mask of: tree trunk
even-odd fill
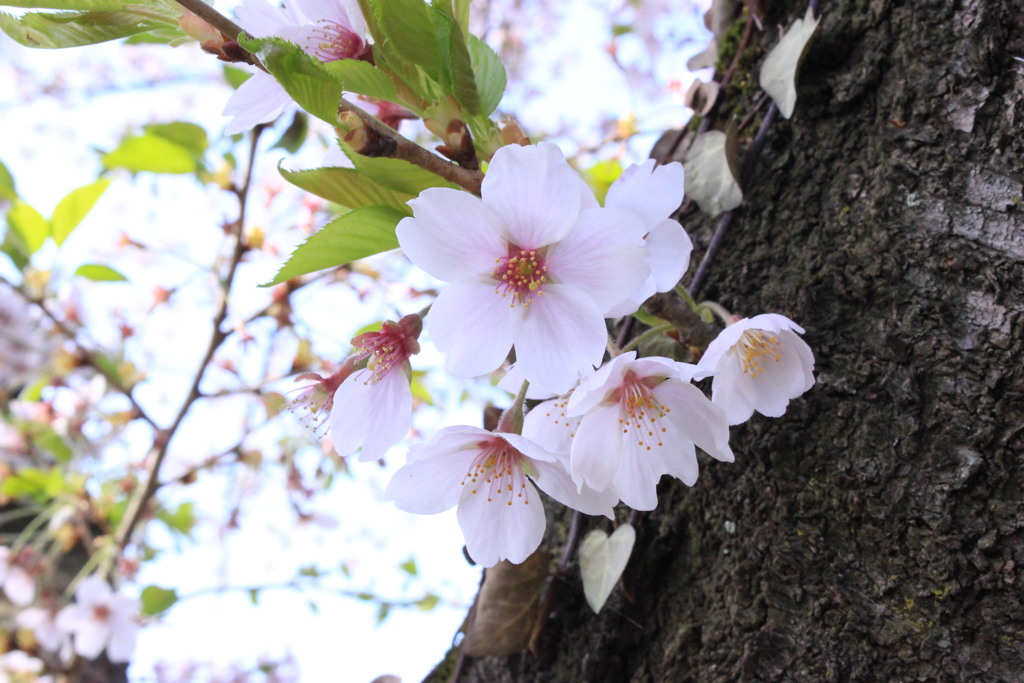
[[[831,0],[821,5],[822,22],[804,62],[794,118],[774,124],[759,169],[714,266],[704,295],[739,313],[781,312],[802,324],[817,360],[817,385],[780,419],[755,418],[732,431],[733,465],[703,459],[701,477],[694,488],[663,479],[658,510],[640,515],[636,548],[619,588],[597,617],[586,607],[575,570],[569,587],[558,590],[535,654],[468,659],[460,675],[461,683],[788,680],[1019,680],[1024,673],[1022,460],[1024,456],[1024,236],[1021,200],[1024,169],[1024,83],[1022,7],[1011,0]],[[803,4],[784,0],[769,5],[769,27],[803,15]],[[710,240],[709,224],[686,217],[698,250]],[[602,527],[601,519],[586,518],[586,528]]]

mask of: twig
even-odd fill
[[[221,32],[223,36],[229,38],[237,43],[244,30],[237,24],[201,0],[174,0],[180,5]],[[231,52],[230,61],[244,61],[265,71],[266,70],[259,61],[256,56],[238,45],[239,50]]]
[[[220,328],[227,317],[231,287],[239,264],[246,248],[243,228],[246,214],[246,202],[254,168],[258,141],[264,127],[259,125],[253,129],[247,168],[243,185],[235,191],[240,205],[239,216],[234,226],[234,247],[223,283],[220,298],[212,326],[212,336],[202,360],[194,377],[189,391],[170,427],[157,433],[150,454],[152,461],[145,483],[135,491],[116,534],[116,541],[119,548],[124,549],[142,518],[147,505],[157,489],[160,469],[166,457],[169,445],[191,407],[201,395],[199,387],[207,369],[218,349],[229,334]]]
[[[395,130],[367,112],[343,98],[340,103],[339,113],[350,112],[358,116],[373,133],[388,142],[382,146],[381,155],[405,160],[460,186],[479,197],[484,173],[463,168],[432,153],[401,135]]]

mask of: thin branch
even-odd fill
[[[371,132],[387,142],[381,146],[379,155],[401,159],[408,161],[462,187],[479,197],[483,176],[482,172],[463,168],[432,153],[401,135],[395,130],[367,112],[343,98],[340,103],[339,113],[349,112],[359,117]]]
[[[220,293],[219,301],[212,325],[212,335],[203,358],[194,377],[189,391],[171,426],[157,434],[150,455],[152,462],[145,483],[136,492],[130,501],[123,520],[116,533],[116,542],[121,550],[126,547],[135,529],[141,520],[147,505],[157,489],[160,469],[166,457],[170,443],[193,404],[201,397],[200,384],[217,350],[229,334],[221,329],[228,313],[231,287],[239,264],[246,249],[244,231],[247,198],[252,179],[258,142],[264,127],[258,126],[253,129],[247,168],[243,185],[235,191],[240,204],[239,215],[234,225],[234,246]]]

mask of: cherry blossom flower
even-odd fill
[[[15,386],[27,379],[45,365],[51,357],[55,346],[46,335],[45,330],[31,308],[6,285],[0,285],[0,388]]]
[[[298,45],[309,55],[323,62],[362,56],[368,48],[365,41],[366,25],[357,3],[349,0],[291,0],[283,6],[273,6],[265,0],[246,0],[235,10],[238,23],[251,35],[257,37],[280,37]],[[277,118],[292,101],[284,89],[270,74],[253,68],[251,77],[236,90],[226,104],[223,114],[235,117],[226,127],[225,134],[232,135]]]
[[[404,316],[398,323],[385,322],[380,331],[361,334],[351,341],[357,350],[353,357],[355,361],[367,361],[365,368],[357,370],[343,380],[335,392],[330,413],[331,434],[335,450],[344,457],[361,449],[359,460],[370,461],[380,459],[388,449],[408,433],[412,420],[412,397],[409,378],[411,369],[408,358],[419,352],[418,337],[422,329],[422,319],[417,315]]]
[[[0,683],[51,683],[53,679],[47,675],[41,675],[45,664],[40,660],[20,650],[13,650],[0,655]]]
[[[645,246],[650,273],[645,281],[628,296],[606,312],[606,317],[618,317],[631,314],[653,294],[670,290],[680,281],[688,266],[692,249],[692,242],[681,225],[669,217],[682,204],[684,184],[683,166],[677,162],[659,166],[651,158],[642,164],[628,167],[610,187],[605,200],[605,207],[629,210],[638,216],[646,227]]]
[[[135,646],[138,629],[136,618],[140,609],[139,600],[115,593],[103,578],[93,575],[82,580],[76,591],[76,603],[62,608],[57,616],[56,623],[61,630],[73,636],[74,650],[78,655],[91,659],[98,657],[105,648],[111,662],[119,663],[129,661]]]
[[[415,216],[401,220],[397,228],[399,243],[412,262],[433,276],[451,284],[443,289],[426,316],[425,325],[439,349],[447,354],[446,369],[453,374],[470,378],[498,369],[514,345],[517,368],[527,380],[563,392],[601,361],[607,337],[603,313],[642,283],[649,273],[642,239],[647,229],[632,211],[589,206],[579,178],[554,144],[542,143],[533,147],[505,146],[495,154],[482,185],[482,199],[453,189],[431,188],[409,203]]]
[[[62,661],[70,661],[72,654],[72,646],[70,637],[56,625],[57,614],[54,610],[43,607],[30,607],[18,613],[15,620],[19,627],[32,631],[35,639],[43,649],[57,654]]]
[[[615,358],[581,383],[569,399],[565,412],[568,417],[583,417],[572,438],[570,472],[578,486],[589,485],[597,491],[612,487],[624,503],[638,510],[650,510],[657,506],[656,486],[663,474],[671,474],[691,486],[697,481],[698,469],[695,445],[719,460],[732,462],[734,457],[728,442],[729,434],[724,412],[688,381],[697,373],[696,367],[657,357],[637,359],[634,351]]]
[[[321,436],[333,408],[335,394],[343,382],[356,370],[355,365],[358,359],[356,356],[349,356],[336,371],[326,377],[310,372],[300,374],[296,377],[295,382],[309,382],[295,392],[289,404],[290,408],[315,436]]]
[[[0,545],[0,586],[11,603],[21,606],[28,605],[34,600],[36,588],[33,576],[24,566],[25,552],[14,554],[10,548]]]
[[[397,471],[387,487],[385,496],[403,510],[417,514],[436,514],[458,505],[457,518],[465,537],[468,554],[479,564],[488,568],[503,559],[520,564],[540,545],[546,524],[543,505],[534,483],[558,501],[588,514],[601,514],[611,517],[615,499],[614,495],[585,489],[579,492],[557,457],[533,442],[517,434],[494,433],[468,425],[442,428],[433,438],[410,449],[408,463]]]
[[[811,349],[798,335],[804,333],[803,328],[784,316],[776,314],[761,314],[752,318],[739,320],[725,328],[709,346],[698,364],[701,369],[714,374],[712,386],[712,401],[724,409],[730,425],[742,423],[751,417],[754,411],[770,417],[778,417],[784,414],[790,400],[800,396],[814,385],[814,359]]]

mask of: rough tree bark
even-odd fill
[[[621,682],[771,680],[1020,680],[1024,673],[1024,514],[1021,483],[1024,454],[1024,189],[1024,63],[1024,11],[1015,0],[826,0],[821,6],[822,24],[803,65],[795,117],[774,125],[757,174],[711,274],[705,294],[739,313],[781,312],[804,325],[817,358],[817,386],[777,421],[758,417],[733,431],[734,465],[705,461],[695,488],[663,479],[658,510],[640,516],[636,549],[622,582],[599,617],[590,613],[577,584],[559,592],[534,654],[467,660],[460,682],[556,681]],[[803,15],[803,2],[763,3],[777,24]],[[692,217],[686,223],[699,247],[710,239],[709,226]],[[603,524],[588,517],[587,529]]]

